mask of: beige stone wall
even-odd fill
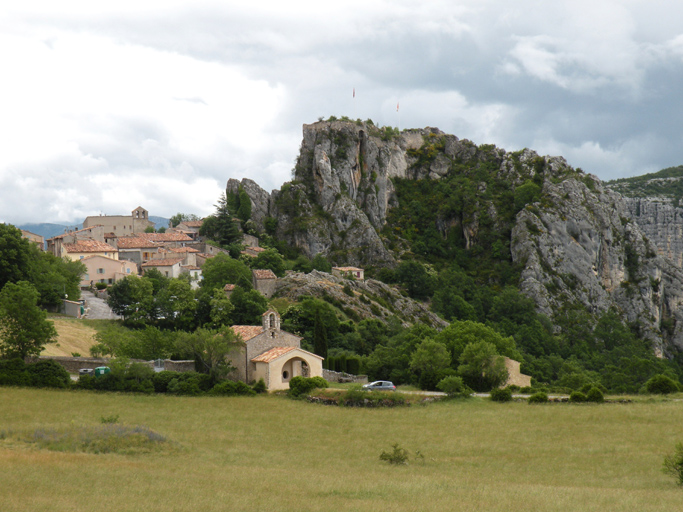
[[[531,377],[523,374],[520,371],[520,362],[513,360],[509,358],[505,357],[505,362],[509,375],[508,380],[503,387],[510,385],[516,385],[520,387],[526,387],[531,386]]]
[[[276,289],[277,279],[254,279],[254,285],[255,289],[267,298],[272,297]]]

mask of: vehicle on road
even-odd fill
[[[79,376],[86,375],[93,375],[94,373],[94,369],[88,368],[81,368],[83,369],[79,369]]]
[[[388,381],[377,381],[363,385],[362,389],[370,391],[374,390],[379,391],[396,391],[396,386],[392,382]]]

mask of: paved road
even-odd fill
[[[86,313],[85,318],[92,319],[120,319],[121,317],[115,314],[103,299],[98,298],[91,291],[82,291],[81,297],[86,300]]]

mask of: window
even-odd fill
[[[80,257],[81,260],[85,258],[84,257],[82,254]]]
[[[97,271],[98,274],[103,274],[105,273],[105,269],[103,268],[98,268]]]

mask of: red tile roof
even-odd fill
[[[253,362],[263,362],[268,363],[296,349],[296,347],[275,347],[250,360]]]
[[[254,269],[256,270],[252,270],[253,275],[258,279],[277,279],[277,276],[269,269]]]
[[[135,233],[135,236],[146,239],[151,241],[160,242],[181,242],[185,241],[190,242],[195,241],[190,237],[181,233]]]
[[[235,285],[233,284],[227,284],[224,286],[224,290],[227,291],[233,291],[235,289]]]
[[[203,220],[198,220],[200,221],[186,221],[179,223],[182,224],[183,224],[189,227],[195,227],[200,228],[202,225],[203,224]]]
[[[117,252],[117,249],[107,243],[94,240],[78,240],[74,243],[70,244],[64,244],[64,248],[68,253],[91,252]]]
[[[255,337],[264,332],[263,326],[253,326],[235,325],[231,327],[233,331],[240,336],[243,341],[247,341]]]
[[[333,267],[333,270],[339,270],[344,272],[351,271],[363,271],[363,269],[355,267]]]
[[[159,247],[160,244],[142,237],[134,236],[128,236],[124,237],[118,237],[117,244],[120,249],[133,249],[146,248]]]

